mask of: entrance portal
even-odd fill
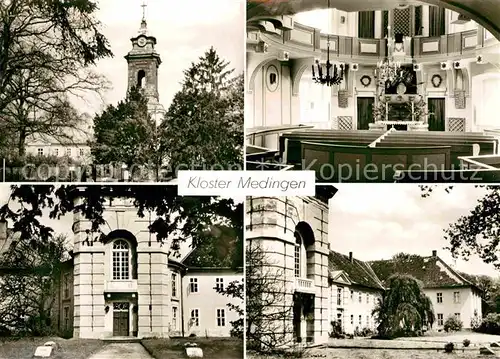
[[[113,302],[113,336],[129,336],[129,322],[130,312],[129,310],[130,306],[128,302]]]

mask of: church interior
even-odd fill
[[[496,112],[496,101],[500,94],[500,46],[494,29],[483,19],[475,17],[457,7],[452,8],[446,1],[389,1],[349,2],[341,0],[281,2],[250,0],[247,9],[247,64],[245,121],[246,131],[247,169],[291,170],[314,169],[320,182],[434,182],[447,181],[447,175],[459,174],[453,181],[499,181],[498,141],[500,134]]]

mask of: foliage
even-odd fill
[[[246,272],[246,328],[245,328],[247,349],[263,353],[275,352],[278,348],[293,344],[293,328],[288,324],[293,316],[293,308],[287,304],[285,288],[286,284],[284,272],[272,263],[259,243],[247,241],[246,246],[246,260],[245,264]]]
[[[195,247],[211,238],[206,229],[215,224],[232,227],[237,238],[243,238],[243,203],[236,203],[231,199],[209,196],[198,197],[178,196],[176,186],[136,186],[132,185],[116,186],[88,185],[90,186],[17,185],[12,187],[9,201],[0,208],[0,219],[12,221],[14,231],[19,233],[20,241],[29,241],[36,237],[35,243],[48,243],[53,237],[53,230],[50,226],[44,225],[40,219],[47,213],[50,219],[58,219],[67,214],[78,214],[91,222],[91,228],[87,233],[87,241],[101,241],[107,235],[100,230],[104,224],[103,213],[105,207],[115,198],[129,198],[137,209],[137,215],[142,219],[148,214],[157,215],[156,219],[150,224],[149,229],[159,242],[172,240],[172,250],[178,250],[180,242],[190,239]]]
[[[101,24],[96,19],[97,5],[94,0],[54,0],[49,2],[33,0],[0,1],[0,21],[3,25],[0,29],[0,116],[2,120],[1,131],[9,134],[9,147],[16,148],[19,155],[24,155],[26,139],[34,134],[71,142],[74,134],[67,131],[82,131],[79,126],[81,118],[70,102],[70,96],[82,96],[89,91],[97,95],[108,85],[104,79],[90,70],[90,65],[94,65],[100,59],[112,56],[107,39],[100,31]]]
[[[221,59],[212,47],[200,58],[198,63],[193,63],[190,68],[185,71],[181,90],[176,94],[166,116],[162,133],[163,142],[162,147],[166,152],[170,161],[170,166],[174,169],[184,169],[186,165],[193,169],[229,169],[236,164],[240,166],[243,162],[243,124],[244,84],[243,75],[231,78],[233,71],[228,69],[229,63]]]
[[[336,321],[331,321],[331,326],[332,330],[329,334],[329,337],[337,339],[342,338],[344,337],[341,323],[340,323]]]
[[[489,186],[484,196],[478,200],[476,207],[470,211],[470,213],[459,218],[456,222],[451,224],[445,231],[445,238],[449,243],[451,252],[454,257],[460,257],[467,259],[471,254],[476,254],[486,263],[493,264],[497,269],[500,268],[500,259],[498,255],[498,246],[500,242],[500,228],[498,225],[500,218],[500,187]]]
[[[450,315],[446,320],[444,324],[444,330],[447,332],[455,331],[459,331],[462,330],[463,324],[463,322],[453,315]]]
[[[471,341],[467,339],[464,339],[463,342],[464,347],[468,347],[470,345]]]
[[[419,281],[412,277],[407,275],[395,275],[389,278],[389,288],[378,301],[373,313],[377,318],[379,323],[378,330],[378,336],[385,338],[392,338],[398,336],[414,336],[417,332],[421,331],[424,326],[429,325],[431,326],[435,319],[431,299],[424,294],[422,285]]]
[[[57,236],[50,241],[41,243],[34,240],[13,242],[9,248],[0,258],[0,266],[6,268],[15,268],[19,269],[3,275],[0,284],[0,325],[9,328],[18,335],[33,335],[38,336],[53,333],[51,310],[57,299],[57,290],[59,286],[61,275],[61,262],[65,257],[65,249],[64,245],[66,238],[62,236]]]
[[[158,131],[156,124],[148,112],[147,99],[139,88],[134,87],[129,92],[125,100],[120,102],[117,106],[109,105],[103,113],[95,117],[94,122],[94,141],[91,142],[91,151],[95,159],[96,163],[101,164],[116,163],[120,164],[125,163],[130,169],[134,164],[139,165],[148,164],[156,168],[161,166],[164,160],[158,150],[159,146]]]
[[[475,312],[473,318],[472,316],[470,325],[472,330],[474,331],[478,331],[481,327],[482,323],[482,319],[477,315],[477,312]]]
[[[230,322],[232,327],[230,332],[231,336],[243,339],[244,327],[244,315],[245,311],[244,306],[244,282],[236,281],[232,281],[226,287],[222,288],[216,288],[216,291],[221,294],[231,298],[237,299],[240,302],[236,304],[232,303],[228,303],[227,306],[230,311],[235,311],[238,315],[238,319]]]
[[[476,331],[490,334],[499,335],[500,333],[500,313],[491,313],[487,315],[487,316],[483,318],[480,326]]]
[[[444,349],[446,353],[452,353],[454,349],[454,344],[450,342],[446,344],[445,343]]]

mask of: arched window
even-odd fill
[[[112,266],[113,280],[126,280],[130,279],[130,250],[129,245],[126,241],[122,240],[117,240],[113,242],[112,253]]]
[[[145,88],[146,84],[146,75],[144,70],[140,70],[138,73],[137,82],[137,86],[140,88]]]
[[[294,256],[295,276],[296,278],[301,277],[301,250],[302,242],[301,237],[296,231],[295,233],[295,241]]]

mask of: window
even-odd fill
[[[112,266],[113,280],[127,280],[130,278],[129,271],[129,246],[127,242],[123,240],[117,240],[113,242],[112,257]]]
[[[359,315],[359,325],[362,326],[362,315]]]
[[[366,303],[369,304],[369,294],[366,294]]]
[[[454,292],[454,303],[456,304],[460,303],[460,292]]]
[[[225,326],[225,309],[217,309],[217,326],[221,327]]]
[[[191,312],[191,322],[192,326],[199,326],[199,310],[197,309],[192,309]]]
[[[362,303],[362,293],[359,293],[359,303]]]
[[[351,315],[350,317],[351,325],[354,325],[354,315]]]
[[[340,288],[337,288],[337,305],[339,306],[343,305],[342,304],[343,288],[342,287],[338,287]]]
[[[350,292],[350,296],[352,302],[354,299],[354,291],[352,290]]]
[[[216,278],[216,289],[218,290],[222,290],[224,289],[223,278]]]
[[[366,317],[366,326],[369,327],[370,325],[370,318],[368,314]]]
[[[190,292],[193,293],[197,293],[198,291],[198,282],[197,278],[190,278]]]
[[[70,281],[69,274],[65,274],[64,277],[64,299],[68,299],[70,296]]]
[[[59,150],[60,149],[56,148],[54,150],[54,156],[59,156]]]
[[[443,314],[437,314],[437,318],[438,320],[437,322],[438,326],[443,326]]]
[[[69,158],[70,156],[71,158],[72,152],[71,148],[67,148],[66,150],[66,154]]]
[[[175,330],[177,329],[177,314],[178,308],[176,307],[172,307],[172,329]]]
[[[69,307],[67,306],[65,306],[63,310],[64,310],[64,326],[65,330],[68,330],[69,328]]]
[[[38,148],[37,151],[38,156],[43,156],[44,154],[44,149],[42,148]]]
[[[175,297],[177,296],[177,279],[176,280],[177,275],[174,273],[173,272],[171,276],[172,284],[171,282],[172,290],[172,296]]]
[[[85,152],[84,149],[79,149],[79,156],[84,156]]]
[[[443,302],[442,293],[437,293],[437,303],[441,303]]]
[[[455,318],[459,321],[460,321],[460,313],[454,313]]]
[[[302,242],[299,234],[295,232],[295,239],[296,237],[294,252],[294,257],[295,273],[295,277],[297,277],[297,278],[301,276],[301,248]]]

